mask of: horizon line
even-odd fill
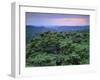
[[[39,26],[37,27],[41,26],[45,27],[50,26],[62,26],[60,25],[25,25],[28,26]],[[89,25],[61,25],[64,26],[91,26]]]

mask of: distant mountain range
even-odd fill
[[[38,26],[30,25],[26,25],[26,39],[29,40],[34,36],[36,36],[41,33],[44,32],[49,31],[56,32],[60,32],[73,31],[87,30],[89,30],[89,26]]]
[[[26,28],[31,28],[39,30],[38,29],[42,30],[40,29],[44,30],[42,29],[48,30],[61,31],[76,30],[80,30],[89,29],[89,26],[47,26],[49,27],[45,26],[38,26],[26,25]]]

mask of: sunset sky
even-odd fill
[[[69,14],[60,14],[46,13],[37,13],[27,12],[26,15],[26,25],[30,25],[41,26],[82,26],[89,25],[89,15],[83,15]]]

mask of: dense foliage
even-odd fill
[[[89,62],[89,31],[76,31],[60,32],[56,32],[46,31],[48,32],[44,32],[37,36],[33,37],[31,41],[28,44],[27,42],[26,53],[26,66],[49,66],[66,65],[71,65],[88,64]]]

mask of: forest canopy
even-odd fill
[[[26,45],[26,66],[50,66],[67,65],[74,65],[89,64],[89,30],[85,30],[81,31],[74,31],[60,32],[56,32],[48,31],[41,33],[37,36],[33,36],[33,37]]]

